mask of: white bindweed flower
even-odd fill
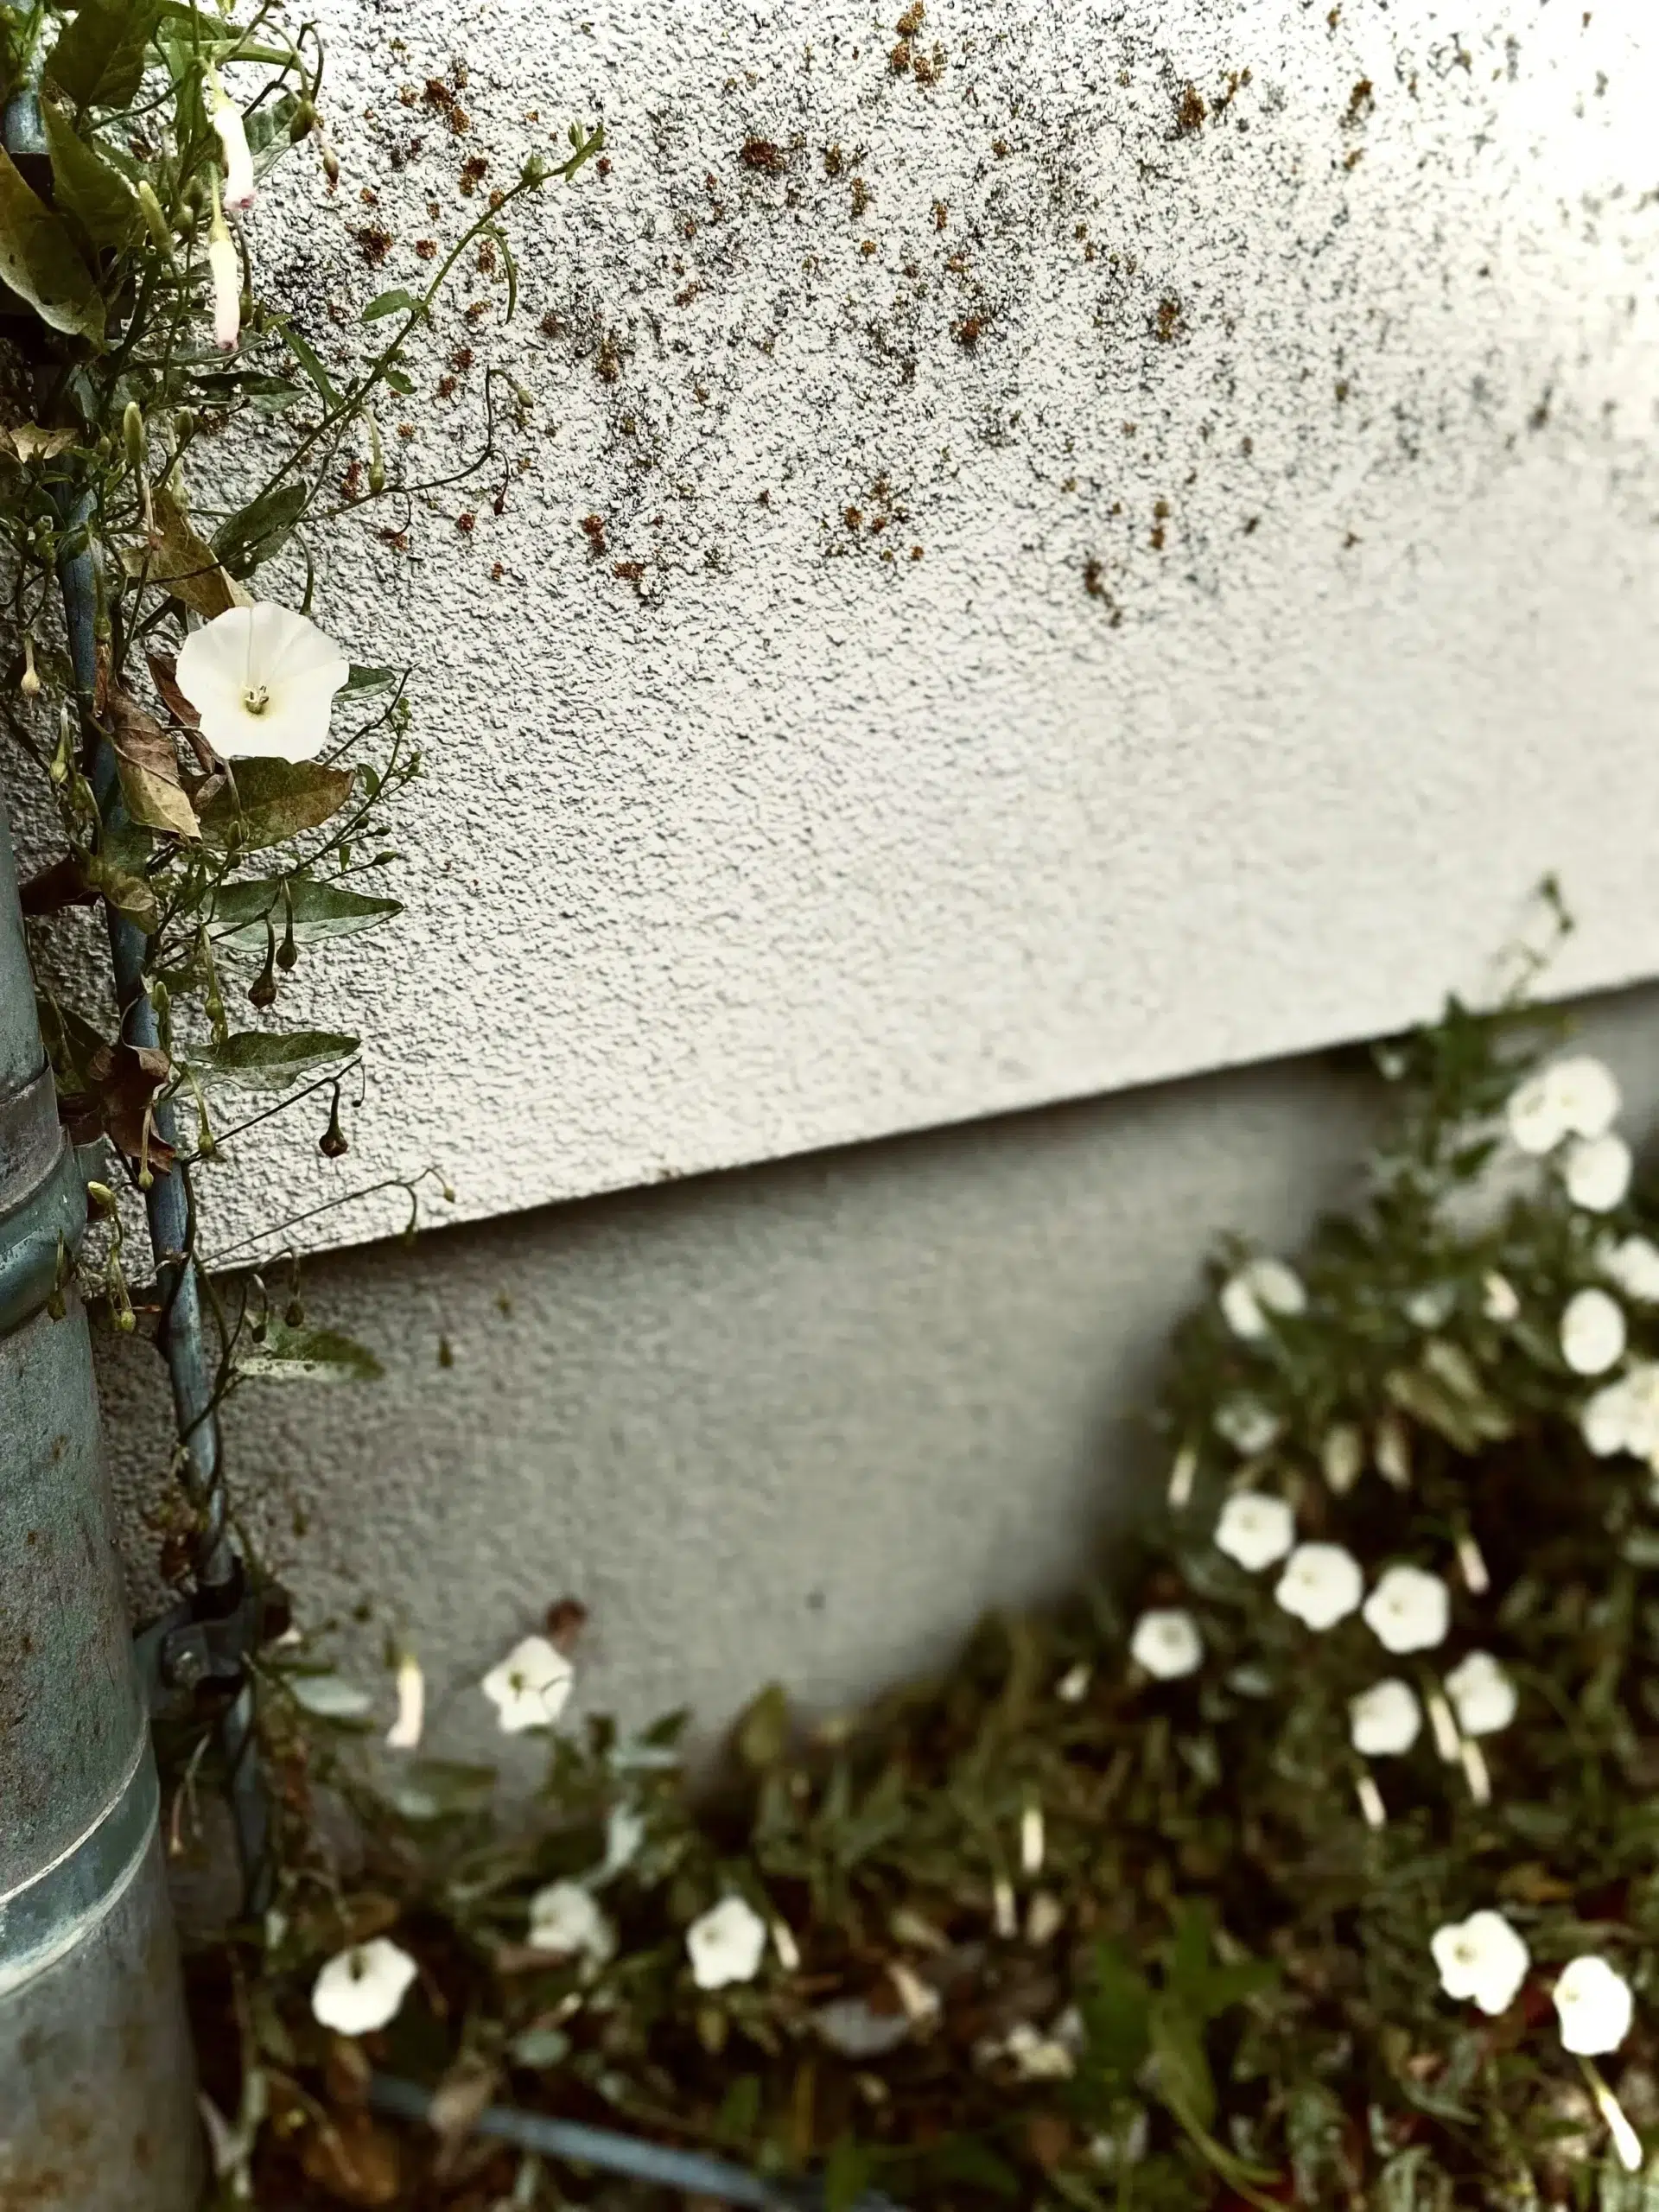
[[[686,1930],[685,1943],[696,1986],[708,1992],[752,1980],[759,1970],[767,1942],[767,1924],[744,1897],[731,1894],[695,1920]]]
[[[1267,1256],[1249,1262],[1223,1285],[1218,1300],[1225,1322],[1235,1335],[1244,1341],[1259,1341],[1269,1333],[1273,1317],[1303,1313],[1307,1303],[1306,1290],[1296,1273],[1281,1261]]]
[[[1363,1576],[1357,1562],[1344,1547],[1325,1542],[1309,1542],[1298,1545],[1290,1554],[1274,1592],[1275,1603],[1313,1630],[1323,1632],[1353,1612],[1359,1605],[1363,1592]]]
[[[1511,1137],[1520,1149],[1536,1157],[1549,1153],[1568,1135],[1592,1141],[1608,1132],[1619,1110],[1620,1098],[1616,1079],[1604,1063],[1590,1055],[1576,1055],[1560,1060],[1538,1071],[1518,1086],[1507,1103],[1506,1116]]]
[[[1450,1316],[1457,1303],[1456,1287],[1449,1284],[1429,1285],[1410,1294],[1403,1301],[1403,1312],[1414,1325],[1426,1331],[1438,1330]]]
[[[201,735],[223,758],[272,757],[295,762],[313,759],[327,745],[334,696],[349,677],[349,664],[339,648],[305,616],[273,602],[230,608],[185,638],[177,658],[175,679],[181,692],[200,714]]]
[[[1282,1426],[1280,1418],[1257,1399],[1243,1395],[1225,1401],[1214,1415],[1215,1429],[1243,1457],[1252,1457],[1268,1449],[1280,1435]]]
[[[1659,1247],[1645,1236],[1633,1235],[1604,1247],[1598,1255],[1601,1268],[1634,1303],[1659,1305]]]
[[[1284,1559],[1294,1544],[1294,1516],[1287,1503],[1276,1496],[1245,1491],[1229,1497],[1219,1517],[1214,1539],[1219,1549],[1249,1572],[1257,1572]]]
[[[1160,1680],[1173,1680],[1190,1675],[1198,1668],[1203,1659],[1203,1642],[1192,1614],[1182,1609],[1153,1609],[1140,1616],[1130,1639],[1130,1656],[1148,1674]]]
[[[1444,1924],[1434,1935],[1430,1946],[1444,1993],[1459,2001],[1472,2000],[1484,2012],[1493,2017],[1507,2010],[1524,1980],[1531,1960],[1526,1943],[1500,1913],[1486,1909],[1476,1912],[1462,1923]]]
[[[1513,1286],[1504,1275],[1497,1271],[1490,1271],[1483,1281],[1482,1310],[1486,1318],[1500,1325],[1507,1325],[1517,1318],[1521,1310],[1521,1301]]]
[[[1633,2011],[1631,1985],[1603,1959],[1593,1955],[1580,1955],[1568,1962],[1557,1979],[1554,1993],[1562,2044],[1570,2052],[1588,2056],[1611,2053],[1618,2048],[1630,2030]]]
[[[1475,1737],[1499,1732],[1511,1725],[1517,1707],[1518,1695],[1512,1678],[1490,1653],[1477,1649],[1469,1653],[1446,1679],[1446,1690],[1455,1709],[1459,1726],[1465,1736]]]
[[[1659,1363],[1638,1362],[1618,1380],[1596,1391],[1585,1404],[1580,1418],[1581,1433],[1592,1454],[1604,1457],[1624,1451],[1642,1459],[1659,1472]]]
[[[1388,1678],[1350,1701],[1351,1741],[1363,1757],[1399,1756],[1409,1751],[1420,1734],[1423,1718],[1419,1701],[1409,1684],[1397,1678]]]
[[[412,1751],[419,1745],[423,1733],[424,1713],[424,1677],[417,1659],[406,1653],[398,1659],[396,1675],[397,1713],[385,1739],[389,1748]]]
[[[570,1696],[575,1675],[569,1661],[544,1637],[532,1636],[524,1639],[482,1679],[480,1688],[497,1709],[498,1723],[503,1733],[518,1733],[555,1724]]]
[[[602,1967],[614,1954],[617,1938],[613,1926],[588,1889],[575,1882],[563,1879],[537,1891],[529,1901],[528,1944],[531,1948],[563,1957],[580,1959],[593,1968]]]
[[[339,1954],[323,1966],[314,1982],[311,2001],[313,2015],[321,2024],[346,2037],[362,2036],[385,2026],[396,2016],[418,1970],[413,1957],[387,1938],[378,1937]]]
[[[1087,1694],[1092,1677],[1092,1669],[1089,1662],[1078,1660],[1060,1678],[1055,1687],[1055,1694],[1063,1702],[1072,1704],[1081,1702]]]
[[[1599,1138],[1573,1140],[1566,1154],[1562,1178],[1571,1203],[1589,1212],[1610,1212],[1622,1203],[1630,1187],[1634,1165],[1629,1145],[1617,1133],[1610,1132]]]
[[[1440,1576],[1406,1564],[1387,1569],[1363,1607],[1363,1618],[1387,1649],[1396,1655],[1434,1648],[1444,1640],[1449,1624],[1449,1588]]]
[[[244,211],[252,206],[255,197],[255,184],[251,152],[241,108],[226,92],[215,70],[210,67],[204,74],[203,99],[213,127],[219,141],[224,169],[224,194],[226,206]]]
[[[1067,2042],[1056,2033],[1045,2034],[1028,2021],[1019,2021],[1008,2031],[999,2054],[1010,2061],[1021,2078],[1027,2081],[1055,2081],[1071,2078],[1076,2072],[1076,2055]]]
[[[1531,1953],[1503,1915],[1484,1910],[1435,1929],[1430,1946],[1446,1995],[1465,2002],[1471,1997],[1483,2013],[1505,2013],[1532,1964]]]
[[[215,188],[207,244],[207,258],[212,292],[214,340],[221,351],[233,352],[238,341],[240,326],[241,270],[235,245],[221,213]]]
[[[1623,1310],[1607,1293],[1594,1287],[1577,1291],[1563,1310],[1559,1333],[1563,1358],[1574,1373],[1586,1376],[1599,1375],[1613,1366],[1623,1355],[1628,1338]]]

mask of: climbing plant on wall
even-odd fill
[[[326,621],[316,602],[333,540],[368,515],[395,534],[428,489],[403,463],[381,415],[419,410],[418,378],[433,311],[464,255],[492,274],[504,318],[516,309],[515,204],[583,166],[601,140],[574,125],[558,160],[534,154],[443,243],[424,241],[430,274],[344,308],[297,283],[261,202],[283,156],[315,161],[325,194],[340,184],[320,111],[324,60],[316,33],[262,5],[246,16],[186,0],[0,5],[7,146],[0,154],[0,262],[6,346],[0,365],[0,503],[13,651],[8,717],[55,805],[57,852],[22,892],[34,928],[41,1020],[65,1121],[106,1163],[87,1185],[103,1226],[83,1263],[83,1287],[105,1299],[118,1329],[137,1325],[129,1281],[154,1283],[147,1315],[172,1370],[181,1485],[162,1563],[175,1580],[213,1586],[215,1616],[257,1628],[229,1525],[217,1427],[221,1401],[247,1375],[307,1380],[372,1373],[371,1357],[343,1336],[308,1327],[292,1284],[273,1300],[257,1276],[218,1284],[203,1266],[214,1163],[267,1139],[276,1118],[311,1100],[325,1156],[349,1150],[340,1106],[359,1063],[358,1037],[288,1017],[288,979],[333,942],[395,918],[387,824],[422,763],[404,671],[379,664],[367,610]],[[106,925],[106,956],[70,919],[89,911]],[[145,1215],[149,1249],[134,1271],[130,1240]],[[408,1180],[412,1225],[426,1175]]]

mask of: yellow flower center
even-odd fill
[[[250,683],[242,695],[244,706],[251,715],[261,715],[269,705],[269,690],[264,684]]]

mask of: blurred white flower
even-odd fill
[[[224,198],[226,206],[244,211],[253,205],[255,187],[251,152],[241,108],[225,91],[216,70],[210,66],[204,73],[203,99],[213,127],[219,141],[224,170]]]
[[[399,1657],[396,1672],[397,1713],[385,1740],[390,1749],[413,1750],[418,1746],[423,1734],[424,1707],[424,1677],[417,1659],[406,1653]]]
[[[792,1929],[786,1922],[779,1917],[772,1922],[771,1929],[772,1942],[780,1964],[787,1973],[798,1972],[801,1964],[801,1954]]]
[[[528,1947],[566,1958],[579,1958],[594,1969],[604,1966],[614,1954],[617,1938],[611,1923],[588,1889],[573,1881],[561,1880],[537,1890],[529,1900]]]
[[[1592,1454],[1604,1457],[1621,1452],[1630,1452],[1659,1472],[1659,1363],[1638,1361],[1617,1380],[1595,1392],[1584,1405],[1580,1418],[1581,1433]]]
[[[1356,1796],[1367,1824],[1371,1828],[1380,1830],[1387,1825],[1387,1812],[1385,1804],[1373,1777],[1366,1770],[1357,1777],[1355,1784]]]
[[[1216,1430],[1243,1456],[1249,1458],[1267,1450],[1279,1437],[1282,1426],[1281,1419],[1258,1400],[1245,1395],[1225,1401],[1214,1414]]]
[[[1509,1279],[1497,1271],[1490,1271],[1484,1279],[1482,1308],[1486,1318],[1501,1325],[1508,1324],[1518,1317],[1521,1308],[1521,1300]]]
[[[1386,1570],[1363,1605],[1363,1618],[1388,1650],[1397,1655],[1437,1647],[1444,1640],[1449,1624],[1449,1589],[1442,1578],[1413,1566],[1402,1564]]]
[[[1637,1234],[1603,1247],[1598,1256],[1601,1268],[1632,1301],[1640,1304],[1659,1304],[1659,1249],[1649,1237]]]
[[[1420,1734],[1423,1718],[1418,1699],[1408,1682],[1397,1678],[1387,1678],[1350,1701],[1351,1739],[1357,1751],[1367,1758],[1402,1755],[1410,1750]]]
[[[1068,2038],[1058,2031],[1045,2034],[1028,2021],[1019,2021],[1010,2029],[1001,2045],[1001,2055],[1011,2061],[1022,2079],[1028,2081],[1054,2081],[1071,2078],[1076,2070],[1076,2052]]]
[[[1621,1307],[1605,1291],[1588,1287],[1575,1293],[1563,1311],[1559,1336],[1563,1357],[1572,1371],[1586,1377],[1604,1373],[1617,1363],[1625,1350],[1628,1332]]]
[[[1594,2069],[1591,2069],[1592,2095],[1597,2107],[1610,2131],[1619,2161],[1627,2173],[1638,2173],[1643,2164],[1644,2155],[1641,2140],[1612,2091]]]
[[[1517,1708],[1518,1698],[1513,1679],[1491,1654],[1484,1650],[1470,1651],[1446,1679],[1446,1689],[1455,1708],[1459,1726],[1466,1736],[1476,1737],[1501,1732],[1510,1725]]]
[[[482,1692],[497,1707],[498,1724],[503,1732],[517,1733],[555,1724],[570,1696],[575,1674],[569,1660],[545,1637],[533,1635],[522,1640],[481,1681]]]
[[[1444,1993],[1459,2002],[1472,1999],[1485,2014],[1496,2016],[1507,2009],[1523,1981],[1531,1960],[1526,1943],[1500,1913],[1485,1909],[1476,1912],[1462,1923],[1444,1924],[1433,1936],[1431,1948]]]
[[[1050,1891],[1039,1890],[1032,1897],[1027,1912],[1025,1933],[1027,1942],[1034,1948],[1041,1948],[1052,1940],[1065,1923],[1065,1909],[1060,1899]]]
[[[1144,1611],[1135,1624],[1129,1644],[1131,1657],[1148,1674],[1160,1680],[1178,1679],[1196,1671],[1203,1659],[1203,1643],[1197,1624],[1190,1612],[1183,1609],[1163,1608]]]
[[[320,2024],[343,2036],[354,2037],[372,2032],[387,2024],[395,2017],[418,1971],[415,1959],[388,1938],[378,1937],[339,1954],[323,1965],[314,1983],[311,1999],[312,2013]]]
[[[1022,1811],[1020,1831],[1021,1873],[1030,1878],[1041,1872],[1046,1853],[1046,1825],[1041,1805],[1028,1803]]]
[[[1593,1955],[1579,1955],[1567,1964],[1556,1981],[1554,1993],[1562,2044],[1567,2050],[1585,2056],[1616,2051],[1628,2034],[1632,2022],[1633,1999],[1630,1984],[1603,1959]]]
[[[1219,1517],[1214,1539],[1219,1549],[1249,1572],[1257,1572],[1285,1558],[1294,1543],[1294,1516],[1287,1503],[1276,1496],[1245,1491],[1229,1497]]]
[[[1505,1109],[1510,1136],[1520,1149],[1536,1157],[1548,1153],[1569,1135],[1592,1140],[1605,1134],[1617,1116],[1620,1103],[1618,1087],[1609,1068],[1591,1055],[1576,1055],[1560,1060],[1528,1078],[1513,1091]]]
[[[1575,1139],[1564,1157],[1563,1180],[1571,1202],[1588,1212],[1609,1212],[1620,1205],[1628,1192],[1634,1168],[1630,1146],[1617,1133],[1610,1132],[1597,1139]]]
[[[1320,1446],[1321,1469],[1326,1484],[1334,1493],[1343,1496],[1354,1486],[1363,1467],[1364,1450],[1363,1433],[1357,1426],[1346,1423],[1335,1425],[1326,1433]]]
[[[1426,1331],[1438,1330],[1449,1317],[1456,1306],[1456,1288],[1451,1284],[1437,1284],[1421,1288],[1408,1294],[1403,1301],[1403,1312],[1414,1325]]]
[[[706,1991],[752,1980],[759,1970],[767,1939],[766,1923],[744,1898],[731,1894],[695,1920],[686,1930],[685,1943],[696,1986]]]
[[[1055,1694],[1062,1702],[1078,1703],[1087,1695],[1092,1675],[1092,1669],[1089,1662],[1081,1660],[1077,1662],[1063,1675],[1056,1684]]]
[[[223,758],[270,757],[296,762],[313,759],[327,742],[333,698],[349,677],[349,664],[336,645],[305,616],[270,601],[229,608],[186,637],[176,658],[175,679],[181,691],[199,713],[202,736]]]
[[[1268,1256],[1249,1261],[1222,1286],[1218,1301],[1226,1323],[1234,1334],[1245,1341],[1259,1341],[1269,1332],[1272,1316],[1300,1314],[1306,1309],[1306,1292],[1296,1273],[1281,1261]]]
[[[1363,1584],[1359,1564],[1344,1547],[1326,1542],[1300,1543],[1291,1553],[1274,1591],[1275,1602],[1313,1630],[1323,1631],[1353,1612],[1360,1604]]]

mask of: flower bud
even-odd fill
[[[231,352],[237,346],[240,327],[241,301],[240,267],[234,244],[222,214],[215,188],[207,254],[213,287],[214,339],[222,350]]]
[[[31,700],[38,696],[42,687],[35,664],[35,643],[31,633],[26,631],[23,637],[24,666],[18,687],[24,698]]]
[[[136,474],[144,467],[146,451],[146,434],[142,410],[135,399],[126,404],[123,416],[123,436],[129,465]]]
[[[309,98],[306,97],[299,101],[290,119],[289,134],[290,144],[297,144],[317,125],[318,111]]]
[[[370,491],[375,494],[384,491],[386,481],[384,452],[376,418],[372,409],[367,416],[370,443],[370,462],[367,479]]]
[[[98,1211],[111,1215],[116,1211],[117,1200],[114,1192],[109,1185],[97,1179],[89,1179],[86,1186],[88,1200]]]
[[[171,226],[151,185],[146,181],[141,181],[137,188],[137,195],[146,226],[157,249],[169,267],[176,266]]]

